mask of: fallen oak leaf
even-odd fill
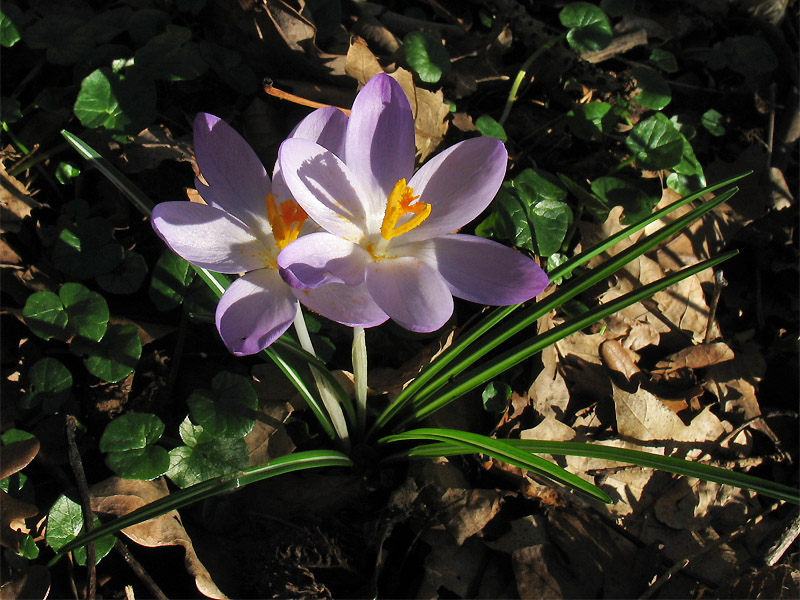
[[[228,598],[216,585],[207,569],[200,560],[176,510],[121,530],[123,534],[136,543],[148,547],[153,547],[177,545],[183,546],[186,553],[185,562],[187,570],[194,577],[198,591],[207,597],[217,599]],[[163,478],[150,481],[132,480],[113,477],[92,486],[89,491],[91,507],[94,512],[121,517],[145,505],[168,495],[169,491]]]
[[[0,545],[11,549],[15,552],[19,551],[20,544],[19,531],[28,532],[24,520],[37,515],[39,511],[35,505],[15,498],[4,491],[0,489]],[[0,463],[0,479],[4,479],[20,471],[31,462],[38,452],[40,447],[38,439],[31,438],[2,446],[2,463]]]

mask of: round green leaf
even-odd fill
[[[57,551],[66,544],[76,538],[83,531],[83,518],[81,506],[66,496],[62,495],[55,501],[48,514],[45,541],[53,550]],[[95,542],[96,562],[98,562],[109,553],[115,543],[116,539],[113,533],[100,538]],[[75,550],[73,554],[77,563],[81,565],[86,565],[86,550],[84,546]],[[100,520],[95,516],[93,520],[95,527],[101,524]]]
[[[33,294],[27,298],[23,311],[23,318],[26,324],[34,334],[46,340],[53,338],[65,341],[72,337],[68,329],[69,318],[58,295],[48,291],[41,291]]]
[[[41,404],[45,412],[54,412],[69,398],[73,381],[70,371],[59,361],[53,358],[43,358],[35,363],[28,372],[28,379],[29,383],[27,393],[23,398],[21,403],[23,407],[28,409]]]
[[[450,72],[451,66],[448,54],[440,38],[422,32],[416,31],[408,34],[404,39],[404,55],[409,65],[419,76],[422,81],[428,83],[437,83],[442,76]]]
[[[49,62],[58,65],[66,66],[75,64],[95,46],[94,38],[90,31],[84,27],[84,20],[77,17],[62,15],[48,15],[29,26],[24,33],[25,42],[33,49],[46,49],[46,56]]]
[[[613,33],[609,19],[602,9],[586,2],[575,2],[567,5],[560,11],[559,16],[560,21],[563,26],[569,28],[567,35],[567,41],[572,48],[579,52],[585,52],[602,50],[610,43],[613,37]]]
[[[658,68],[667,73],[676,73],[679,69],[675,55],[670,51],[659,48],[654,48],[649,57],[649,61]]]
[[[167,250],[162,253],[153,269],[149,291],[149,296],[158,310],[164,311],[173,309],[183,302],[195,274],[190,264],[171,251]]]
[[[488,412],[496,414],[502,414],[506,409],[513,390],[507,383],[499,381],[493,381],[488,383],[482,393],[482,400],[484,409]]]
[[[112,383],[118,382],[133,372],[140,356],[142,347],[136,325],[114,325],[109,326],[103,339],[99,342],[93,342],[80,338],[75,338],[70,345],[70,349],[73,353],[83,356],[85,365],[88,371],[99,378]]]
[[[216,438],[205,433],[202,427],[192,425],[187,416],[180,428],[181,437],[187,445],[177,447],[170,451],[170,465],[167,475],[176,485],[183,488],[217,476],[233,473],[249,466],[249,454],[244,438]]]
[[[726,130],[724,126],[724,118],[722,114],[713,109],[710,109],[701,116],[701,123],[709,132],[713,136],[717,137],[725,135]]]
[[[659,199],[650,195],[632,183],[619,178],[609,176],[599,178],[592,182],[591,187],[593,192],[610,206],[623,206],[624,214],[621,220],[624,223],[634,222],[651,214]]]
[[[187,401],[193,421],[200,426],[210,435],[223,438],[235,438],[245,436],[252,428],[255,422],[253,416],[258,406],[258,398],[249,380],[244,377],[226,372],[221,372],[212,379],[212,390],[196,390]]]
[[[133,68],[126,76],[114,72],[109,68],[105,67],[96,70],[83,79],[73,110],[83,126],[90,128],[104,128],[111,131],[134,134],[144,128],[156,117],[156,94],[152,78]]]
[[[668,118],[661,113],[657,113],[651,117],[638,123],[629,134],[626,140],[626,144],[634,156],[637,166],[642,169],[655,170],[670,169],[680,162],[683,149],[683,137]]]
[[[657,71],[644,67],[635,67],[631,72],[637,83],[637,88],[641,92],[632,99],[640,105],[655,110],[660,110],[666,107],[671,101],[671,89],[668,83]]]
[[[572,131],[579,137],[588,141],[601,138],[601,134],[611,131],[616,121],[615,113],[611,110],[611,105],[605,102],[590,102],[575,110],[570,110],[567,114],[567,122]]]
[[[545,199],[536,203],[532,208],[530,218],[534,232],[539,256],[545,257],[559,251],[572,221],[572,211],[565,202],[551,199]]]
[[[92,218],[80,219],[64,228],[60,233],[54,245],[52,257],[54,263],[57,268],[71,276],[81,280],[87,279],[111,272],[123,261],[125,252],[121,245],[113,242],[113,227],[107,220],[97,217]]]
[[[191,31],[184,27],[169,25],[167,31],[152,38],[144,47],[137,50],[134,57],[136,66],[154,79],[169,81],[191,80],[203,74],[208,68],[208,64],[203,58],[199,45],[189,41],[191,37]]]
[[[23,14],[18,6],[5,0],[0,7],[0,45],[6,47],[10,47],[17,43],[21,38],[20,31],[22,27],[23,18]]]
[[[70,180],[80,175],[80,168],[69,162],[60,162],[56,168],[55,177],[63,185],[70,183]]]
[[[66,283],[59,289],[59,296],[69,317],[72,330],[79,336],[95,342],[101,340],[106,332],[107,325],[110,316],[107,304],[104,298],[99,294],[78,283]]]
[[[727,58],[727,67],[744,75],[755,75],[774,71],[779,65],[778,59],[769,43],[759,37],[751,35],[745,35],[728,38],[721,43],[721,50]]]
[[[542,200],[547,200],[564,201],[567,196],[567,192],[561,185],[558,179],[551,174],[543,170],[529,168],[524,170],[513,180],[512,185],[519,192],[520,196],[523,200],[531,205]]]
[[[489,115],[482,115],[475,121],[475,125],[478,130],[483,136],[494,137],[505,143],[507,140],[507,135],[502,125]]]
[[[126,251],[124,260],[111,272],[97,277],[97,283],[106,291],[117,294],[130,294],[135,292],[139,289],[147,274],[147,264],[143,256],[136,252],[132,251]]]
[[[108,424],[100,439],[99,448],[101,452],[121,452],[142,449],[158,441],[164,432],[164,423],[156,415],[148,413],[127,413],[116,418]]]
[[[105,461],[106,465],[119,476],[126,479],[151,480],[167,473],[170,465],[170,456],[166,449],[160,446],[148,446],[144,448],[122,452],[112,452],[107,455]]]

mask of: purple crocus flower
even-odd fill
[[[187,202],[167,202],[158,204],[153,211],[152,224],[158,234],[174,252],[192,264],[219,273],[245,273],[223,293],[216,310],[216,324],[222,339],[231,352],[237,355],[253,354],[267,347],[286,331],[297,315],[297,299],[328,318],[350,325],[365,323],[376,325],[386,320],[384,313],[362,300],[365,295],[361,290],[337,283],[310,290],[292,289],[279,275],[277,261],[280,251],[301,235],[318,229],[291,197],[277,166],[271,180],[256,154],[239,134],[219,118],[209,114],[199,114],[194,121],[195,152],[200,175],[196,180],[196,187],[206,204]],[[291,135],[319,145],[335,155],[341,155],[347,119],[341,111],[328,107],[313,112],[297,126]]]
[[[499,140],[486,137],[467,140],[446,149],[414,173],[414,126],[410,105],[401,87],[391,78],[381,73],[371,79],[356,97],[346,128],[343,152],[336,152],[313,141],[295,138],[284,141],[279,151],[279,166],[294,199],[324,231],[313,232],[288,245],[278,258],[281,275],[291,285],[312,291],[332,282],[356,286],[354,294],[364,306],[371,305],[411,331],[428,332],[441,328],[453,312],[453,296],[488,305],[508,305],[523,302],[542,292],[549,278],[533,260],[510,248],[480,237],[452,233],[476,218],[492,200],[506,175],[507,151]],[[373,326],[366,320],[358,326]]]

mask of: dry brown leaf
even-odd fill
[[[49,594],[51,581],[49,569],[44,565],[31,565],[23,570],[15,574],[11,580],[3,584],[0,596],[4,600],[44,600]]]
[[[570,393],[561,371],[558,367],[558,357],[556,347],[552,345],[547,347],[542,351],[541,356],[543,363],[543,369],[537,376],[529,390],[528,395],[535,411],[540,415],[547,417],[548,415],[565,414],[570,400]]]
[[[25,523],[25,519],[35,516],[39,513],[38,508],[34,505],[16,498],[0,489],[0,544],[17,552],[19,548],[19,532],[27,533],[28,529]],[[12,443],[2,447],[2,461],[0,461],[0,480],[8,477],[20,471],[31,462],[38,452],[40,447],[39,440],[32,438]]]
[[[156,167],[165,160],[172,160],[190,162],[194,162],[194,153],[191,144],[187,141],[175,140],[170,130],[163,123],[144,130],[135,137],[130,144],[126,144],[124,152],[121,158],[122,164],[122,170],[128,173],[135,173]]]
[[[2,462],[0,462],[0,479],[4,479],[18,472],[28,465],[39,452],[40,444],[37,438],[31,438],[2,446]]]
[[[559,441],[569,441],[575,439],[576,433],[573,428],[559,421],[552,415],[547,415],[537,426],[531,429],[524,430],[520,432],[520,439]]]
[[[697,531],[705,528],[712,520],[712,509],[724,507],[731,521],[735,520],[734,511],[745,517],[749,511],[747,505],[749,492],[741,489],[723,485],[713,482],[683,477],[676,480],[660,494],[654,506],[654,515],[663,523],[675,529]]]
[[[195,552],[191,539],[181,523],[179,513],[174,510],[168,513],[122,530],[122,533],[136,543],[148,547],[179,545],[184,547],[186,554],[185,562],[187,570],[195,578],[197,589],[208,598],[222,599],[226,598],[213,581],[210,574]],[[123,516],[145,505],[168,495],[168,488],[163,478],[151,481],[131,480],[113,477],[90,487],[91,508],[95,512],[117,516]]]
[[[27,188],[15,177],[8,174],[4,164],[0,161],[0,220],[3,232],[18,232],[20,228],[20,222],[30,216],[31,210],[42,206],[33,197]]]
[[[284,423],[293,410],[288,402],[262,402],[259,411],[259,416],[256,420],[253,428],[244,438],[249,453],[250,465],[253,466],[265,463],[276,457],[290,454],[296,447],[285,428]]]
[[[487,550],[479,540],[471,539],[460,546],[445,532],[428,528],[420,539],[429,545],[431,550],[424,563],[422,580],[417,591],[417,597],[434,599],[440,597],[440,589],[444,588],[462,598],[472,598],[483,577]]]

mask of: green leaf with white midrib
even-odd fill
[[[533,453],[594,458],[642,466],[676,474],[757,491],[767,496],[800,505],[800,492],[794,488],[750,475],[696,462],[636,450],[591,443],[538,440],[527,440],[509,439],[505,441],[517,448]],[[424,446],[419,446],[407,451],[410,457],[426,457],[459,455],[471,453],[458,444],[448,443],[437,443]]]
[[[501,440],[458,430],[431,428],[423,428],[381,438],[378,443],[390,443],[399,441],[418,440],[432,440],[442,442],[454,443],[464,448],[467,452],[485,454],[518,467],[531,470],[550,479],[560,482],[574,489],[579,490],[605,503],[612,503],[611,498],[598,487],[552,463],[539,457],[514,447],[505,440]]]

